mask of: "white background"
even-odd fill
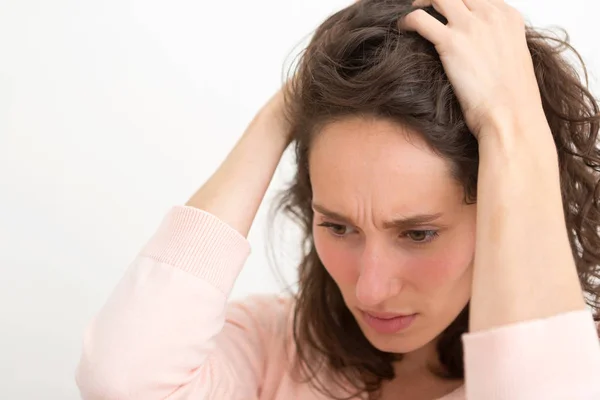
[[[79,399],[72,375],[79,356],[83,329],[105,300],[128,265],[171,206],[182,203],[214,171],[260,106],[280,85],[284,65],[307,36],[326,16],[350,3],[345,0],[163,1],[105,0],[101,2],[66,0],[0,0],[0,397],[4,399]],[[600,29],[597,24],[598,8],[596,0],[526,0],[513,2],[535,26],[564,26],[589,66],[596,95],[600,65]],[[254,250],[235,288],[233,296],[280,290],[265,253],[267,200],[250,235]],[[279,171],[270,193],[290,175],[290,170]],[[293,276],[293,264],[277,266]]]

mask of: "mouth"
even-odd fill
[[[418,314],[417,313],[411,314],[401,314],[381,313],[362,311],[361,309],[361,315],[363,320],[367,325],[378,333],[383,334],[394,334],[406,330],[411,326]]]

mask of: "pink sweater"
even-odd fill
[[[104,306],[87,329],[76,377],[83,399],[156,400],[163,399],[274,400],[325,400],[306,384],[295,383],[290,374],[293,346],[290,337],[291,300],[272,296],[256,296],[238,304],[227,303],[228,295],[250,251],[249,244],[238,232],[207,212],[187,207],[175,207],[167,216],[156,234],[135,260]],[[464,336],[466,384],[442,400],[538,400],[543,399],[600,400],[600,348],[590,311],[578,311]]]

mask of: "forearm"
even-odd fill
[[[222,334],[228,295],[249,253],[249,243],[228,226],[206,213],[182,207],[174,207],[128,269],[119,283],[87,329],[76,377],[83,398],[87,400],[168,399],[213,398],[209,393],[216,380],[221,384],[231,384],[220,378],[223,371],[209,361],[209,354],[213,360],[216,353],[231,354],[228,350],[220,351],[217,337],[226,338],[228,334]],[[234,358],[225,356],[218,365],[228,368]],[[236,367],[243,368],[248,366],[235,362]],[[243,343],[244,337],[232,338]]]
[[[277,109],[268,105],[258,113],[234,148],[219,168],[209,179],[190,199],[186,205],[202,209],[216,216],[246,237],[260,204],[264,196],[278,164],[282,154],[288,143],[284,123],[278,119]]]
[[[472,332],[508,324],[556,315],[560,313],[584,308],[583,297],[568,239],[562,206],[556,151],[548,125],[544,123],[510,124],[497,124],[481,134],[477,213],[477,240],[474,266],[473,293],[471,303],[470,328]]]

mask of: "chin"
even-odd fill
[[[360,328],[367,339],[374,347],[383,352],[403,354],[413,352],[430,344],[441,332],[425,332],[417,327],[397,334],[381,334],[374,331],[368,327],[359,324]]]
[[[412,337],[384,337],[380,335],[375,336],[367,336],[367,338],[374,347],[381,351],[391,353],[410,353],[428,345],[431,341],[424,338]]]

